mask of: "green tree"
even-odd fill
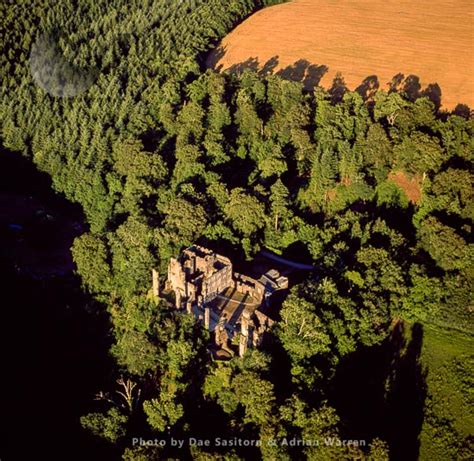
[[[71,251],[79,272],[83,275],[83,281],[92,292],[97,293],[106,293],[112,288],[112,276],[109,261],[110,256],[108,247],[101,237],[90,233],[86,233],[75,239]]]
[[[150,340],[146,333],[133,330],[128,330],[119,335],[116,344],[113,345],[111,350],[120,365],[124,366],[133,374],[142,376],[148,371],[153,371],[159,363],[158,354],[158,349]]]
[[[190,245],[198,236],[202,235],[207,223],[208,218],[204,208],[200,205],[193,204],[181,197],[176,197],[166,206],[164,224],[166,229],[170,236],[170,239],[180,243],[182,245]]]
[[[173,426],[183,416],[184,412],[182,404],[176,402],[176,397],[177,387],[175,381],[171,379],[169,380],[162,380],[160,394],[159,398],[148,400],[143,403],[143,408],[150,426],[157,431],[164,432],[167,426]]]
[[[263,205],[254,197],[245,193],[242,188],[235,188],[230,193],[229,201],[225,206],[224,211],[226,215],[227,219],[229,219],[234,229],[246,236],[250,236],[258,230],[264,227],[265,221],[265,210]]]
[[[270,192],[271,192],[270,197],[271,210],[273,217],[273,222],[274,230],[278,231],[280,226],[280,222],[283,221],[284,222],[291,217],[291,211],[289,197],[289,191],[279,178],[271,187]]]
[[[126,434],[125,425],[128,420],[127,416],[123,415],[115,408],[111,408],[105,415],[101,413],[90,413],[80,418],[81,425],[86,429],[90,431],[95,435],[103,438],[109,442],[114,443]]]
[[[293,359],[297,361],[319,354],[329,353],[331,341],[325,326],[316,312],[315,306],[293,293],[285,300],[281,312],[281,322],[277,325],[276,333],[285,348]]]
[[[236,375],[232,382],[232,386],[238,401],[245,408],[245,415],[243,421],[246,423],[253,423],[259,425],[265,424],[268,420],[273,410],[274,399],[273,386],[270,382],[259,377],[257,373],[249,371],[245,371]]]
[[[422,222],[419,232],[420,244],[431,256],[436,263],[443,269],[447,271],[464,269],[472,264],[474,256],[473,245],[468,245],[464,239],[452,228],[443,224],[432,215]]]
[[[112,256],[112,264],[114,276],[115,288],[120,290],[122,294],[128,295],[137,292],[143,292],[149,289],[150,268],[156,266],[156,258],[154,254],[154,250],[156,243],[155,234],[151,228],[145,223],[143,218],[129,217],[124,223],[119,226],[114,234],[111,234],[109,239]]]
[[[445,158],[445,154],[437,141],[424,133],[416,132],[404,139],[401,144],[395,146],[393,152],[395,160],[395,166],[408,172],[415,174],[424,174],[431,171],[435,172],[438,171]]]

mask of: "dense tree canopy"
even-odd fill
[[[125,1],[41,2],[7,0],[0,5],[2,57],[1,139],[4,146],[25,156],[50,175],[55,189],[83,207],[90,229],[75,241],[71,252],[85,287],[107,307],[113,326],[113,353],[119,370],[134,379],[142,391],[139,405],[126,413],[114,406],[83,416],[82,426],[126,450],[123,459],[157,459],[157,451],[131,447],[127,437],[141,432],[165,436],[171,429],[182,437],[205,433],[198,416],[209,412],[214,419],[210,427],[231,436],[247,437],[257,433],[262,441],[293,437],[319,440],[342,437],[340,417],[327,399],[331,380],[340,361],[349,354],[384,343],[395,318],[404,317],[472,332],[473,185],[474,119],[441,112],[427,98],[409,101],[396,92],[378,91],[369,102],[356,92],[305,91],[302,84],[248,70],[239,75],[219,74],[203,68],[205,53],[237,23],[256,9],[278,1],[243,0]],[[238,259],[249,259],[262,247],[311,263],[316,268],[294,286],[284,301],[272,333],[271,351],[251,351],[241,360],[213,362],[206,351],[207,335],[192,318],[174,312],[166,301],[150,299],[150,269],[157,268],[164,277],[169,258],[197,240],[217,248],[231,249]],[[249,454],[257,459],[388,459],[389,445],[375,436],[366,447],[300,446],[295,448],[265,444]],[[44,59],[65,59],[61,79],[44,67],[40,76],[30,73],[29,51],[35,42]],[[235,448],[225,454],[185,447],[197,459],[235,459],[246,454]],[[74,91],[74,97],[57,97],[58,92]]]

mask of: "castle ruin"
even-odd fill
[[[274,322],[262,309],[269,306],[269,298],[275,291],[288,288],[288,279],[273,269],[262,275],[258,280],[248,276],[234,272],[231,260],[206,248],[195,245],[183,251],[178,258],[171,258],[168,267],[168,275],[165,289],[169,292],[174,292],[176,308],[194,315],[202,321],[206,329],[214,334],[215,345],[230,356],[234,354],[232,346],[238,348],[238,355],[243,356],[248,348],[260,345],[264,335]]]

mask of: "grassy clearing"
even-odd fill
[[[473,373],[474,365],[474,339],[462,332],[425,325],[422,352],[422,365],[427,368],[428,373],[426,378],[428,391],[425,407],[425,416],[420,437],[421,441],[420,460],[445,460],[472,459],[472,429],[474,425]],[[471,437],[470,448],[468,438]]]

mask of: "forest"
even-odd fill
[[[89,314],[107,322],[101,342],[108,343],[111,361],[76,420],[95,440],[88,458],[135,460],[175,459],[352,460],[472,459],[474,452],[472,317],[474,191],[473,187],[474,119],[468,111],[446,112],[421,92],[414,92],[411,78],[393,82],[389,91],[349,91],[339,74],[330,90],[305,91],[303,84],[253,70],[220,74],[205,68],[206,56],[233,27],[258,9],[279,2],[258,0],[80,0],[67,2],[6,0],[0,4],[1,80],[1,144],[48,176],[56,194],[81,207],[87,229],[74,239],[71,250],[82,291]],[[264,249],[317,267],[287,294],[265,346],[228,361],[213,361],[207,352],[208,334],[193,317],[176,312],[165,299],[152,298],[150,268],[158,268],[164,281],[169,259],[194,242],[202,244],[245,262]],[[171,446],[170,439],[215,439],[260,439],[259,446]],[[272,444],[272,440],[322,440],[320,445]],[[366,445],[337,445],[325,440],[365,439]],[[134,439],[167,440],[165,445],[139,446]]]

